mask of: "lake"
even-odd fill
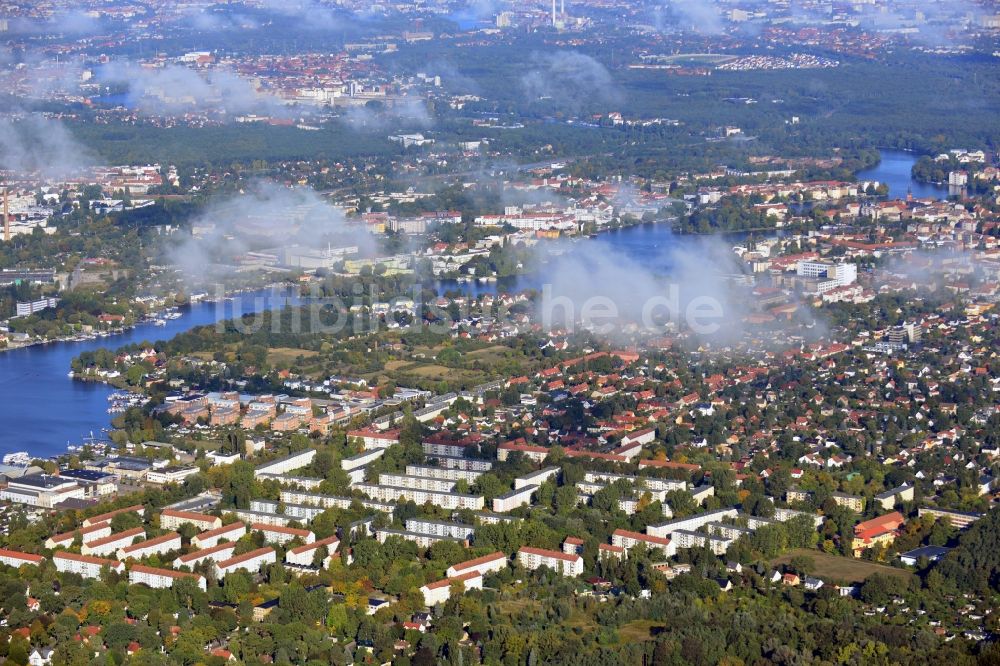
[[[894,199],[905,199],[909,191],[916,198],[935,198],[942,199],[947,198],[949,192],[947,186],[941,186],[919,182],[912,178],[911,171],[917,160],[917,155],[904,151],[884,150],[881,153],[881,161],[876,167],[859,172],[857,176],[858,180],[865,181],[874,180],[889,185],[889,198]]]

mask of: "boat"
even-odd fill
[[[153,325],[163,327],[161,326],[166,326],[167,323],[165,319],[156,319],[153,321]]]
[[[178,312],[168,312],[163,315],[165,319],[172,320],[180,319],[182,316],[182,314]]]
[[[8,465],[27,466],[32,462],[32,458],[28,452],[21,451],[7,454],[3,456],[2,461],[3,465]]]
[[[68,377],[72,379],[73,377],[74,379],[75,375],[74,371],[69,371],[67,374]]]

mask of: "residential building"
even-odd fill
[[[426,606],[433,607],[445,602],[451,597],[452,591],[456,585],[461,585],[465,590],[474,589],[482,589],[482,574],[477,571],[470,571],[463,574],[426,584],[420,588]]]
[[[264,565],[276,563],[276,551],[271,547],[263,547],[216,563],[214,568],[217,579],[222,579],[230,573],[241,570],[254,573],[260,570]]]
[[[164,509],[160,514],[160,526],[162,529],[175,530],[185,524],[190,524],[203,531],[216,529],[222,526],[221,518],[197,512]]]
[[[110,535],[96,540],[83,543],[80,549],[81,554],[103,557],[114,555],[120,550],[133,544],[136,540],[145,538],[145,530],[142,526],[116,533]]]
[[[340,544],[338,537],[331,536],[326,538],[314,541],[313,543],[301,545],[287,551],[285,555],[285,562],[289,564],[305,567],[313,567],[316,555],[321,548],[325,548],[327,553],[322,565],[323,568],[327,568],[334,557]]]
[[[557,477],[560,472],[560,467],[552,466],[523,476],[514,480],[514,487],[516,491],[527,487],[537,487],[546,481]]]
[[[173,567],[178,569],[185,566],[191,568],[195,567],[198,564],[209,561],[217,562],[226,560],[232,557],[236,546],[236,542],[223,542],[210,547],[194,551],[180,556],[174,560]]]
[[[664,557],[673,557],[676,553],[676,548],[670,538],[665,537],[661,537],[629,531],[622,529],[617,529],[613,532],[611,541],[612,545],[622,548],[627,551],[636,546],[641,545],[645,546],[651,550],[657,550],[661,552]]]
[[[454,523],[423,518],[408,518],[405,523],[406,530],[417,533],[426,534],[436,536],[445,536],[470,541],[475,530],[475,526],[466,524]]]
[[[534,570],[544,566],[552,569],[564,575],[571,576],[577,576],[583,574],[583,559],[580,555],[563,553],[559,551],[555,551],[525,546],[520,549],[517,554],[517,561],[527,569]]]
[[[139,542],[118,550],[118,558],[122,560],[131,559],[140,559],[154,554],[163,555],[173,551],[181,550],[181,537],[179,533],[175,532],[171,532],[152,539]]]
[[[263,474],[284,474],[308,466],[312,461],[316,454],[316,449],[307,449],[276,460],[265,463],[257,467],[255,471],[256,476]]]
[[[530,505],[532,497],[539,487],[534,485],[527,485],[513,490],[498,497],[494,498],[492,506],[493,511],[499,513],[504,513],[521,506]]]
[[[118,573],[124,572],[124,564],[120,561],[77,554],[63,551],[53,554],[52,560],[57,571],[65,573],[74,573],[89,579],[100,579],[101,572],[105,567]]]
[[[85,528],[96,524],[108,522],[110,525],[110,521],[117,515],[125,513],[135,513],[141,518],[145,518],[145,506],[141,505],[134,505],[120,509],[115,510],[85,519],[82,524]]]
[[[419,547],[424,549],[429,548],[435,543],[442,541],[451,541],[459,544],[464,547],[468,547],[468,541],[464,539],[447,536],[414,532],[406,530],[401,530],[384,528],[376,530],[376,538],[380,543],[384,543],[389,537],[395,536],[405,540],[414,542]]]
[[[78,537],[82,543],[99,539],[109,536],[111,532],[110,522],[103,522],[80,528],[76,530],[51,536],[43,543],[47,549],[66,548],[70,547]]]
[[[474,571],[484,575],[488,573],[500,571],[508,566],[508,558],[506,554],[498,551],[494,553],[455,564],[448,568],[446,575],[453,578]]]
[[[443,509],[463,509],[480,510],[484,508],[484,500],[483,496],[468,495],[451,492],[441,492],[402,487],[386,486],[376,484],[360,483],[354,487],[372,498],[381,501],[397,501],[401,499],[411,501],[419,505],[430,503]]]
[[[911,484],[905,484],[879,494],[875,495],[874,500],[880,505],[882,509],[887,511],[892,509],[901,502],[909,502],[914,500],[915,487]]]
[[[36,566],[46,559],[43,556],[5,549],[0,549],[0,562],[7,566],[17,568],[26,564]]]
[[[268,542],[275,543],[282,545],[291,541],[297,538],[307,544],[315,541],[315,535],[311,530],[272,525],[258,523],[254,523],[249,527],[253,531],[260,531]]]
[[[129,583],[134,584],[144,584],[152,588],[159,589],[171,588],[178,580],[189,579],[194,580],[201,591],[206,591],[206,582],[204,576],[198,574],[135,564],[129,568]]]
[[[201,549],[210,548],[223,542],[234,542],[243,537],[246,533],[246,525],[242,520],[220,527],[200,533],[192,538],[191,542],[194,547]]]
[[[831,497],[836,504],[849,509],[857,513],[862,513],[864,510],[864,506],[865,502],[864,497],[850,495],[842,493],[832,493]]]

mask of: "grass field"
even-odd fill
[[[301,355],[304,358],[311,358],[317,356],[318,352],[310,350],[290,348],[273,348],[268,350],[267,357],[269,365],[280,365],[289,364]]]
[[[851,583],[862,582],[870,576],[877,573],[890,576],[894,576],[908,581],[912,578],[913,574],[907,571],[871,562],[823,553],[818,551],[802,549],[796,549],[772,561],[772,565],[787,564],[796,556],[805,556],[810,558],[815,562],[815,567],[811,574],[828,582],[847,582]]]
[[[649,620],[636,620],[621,626],[618,630],[620,640],[622,644],[651,640],[655,637],[655,630],[664,628],[663,623]]]

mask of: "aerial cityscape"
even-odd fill
[[[0,663],[21,666],[295,665],[530,666],[1000,665],[1000,3],[996,0],[398,0],[0,0]]]

